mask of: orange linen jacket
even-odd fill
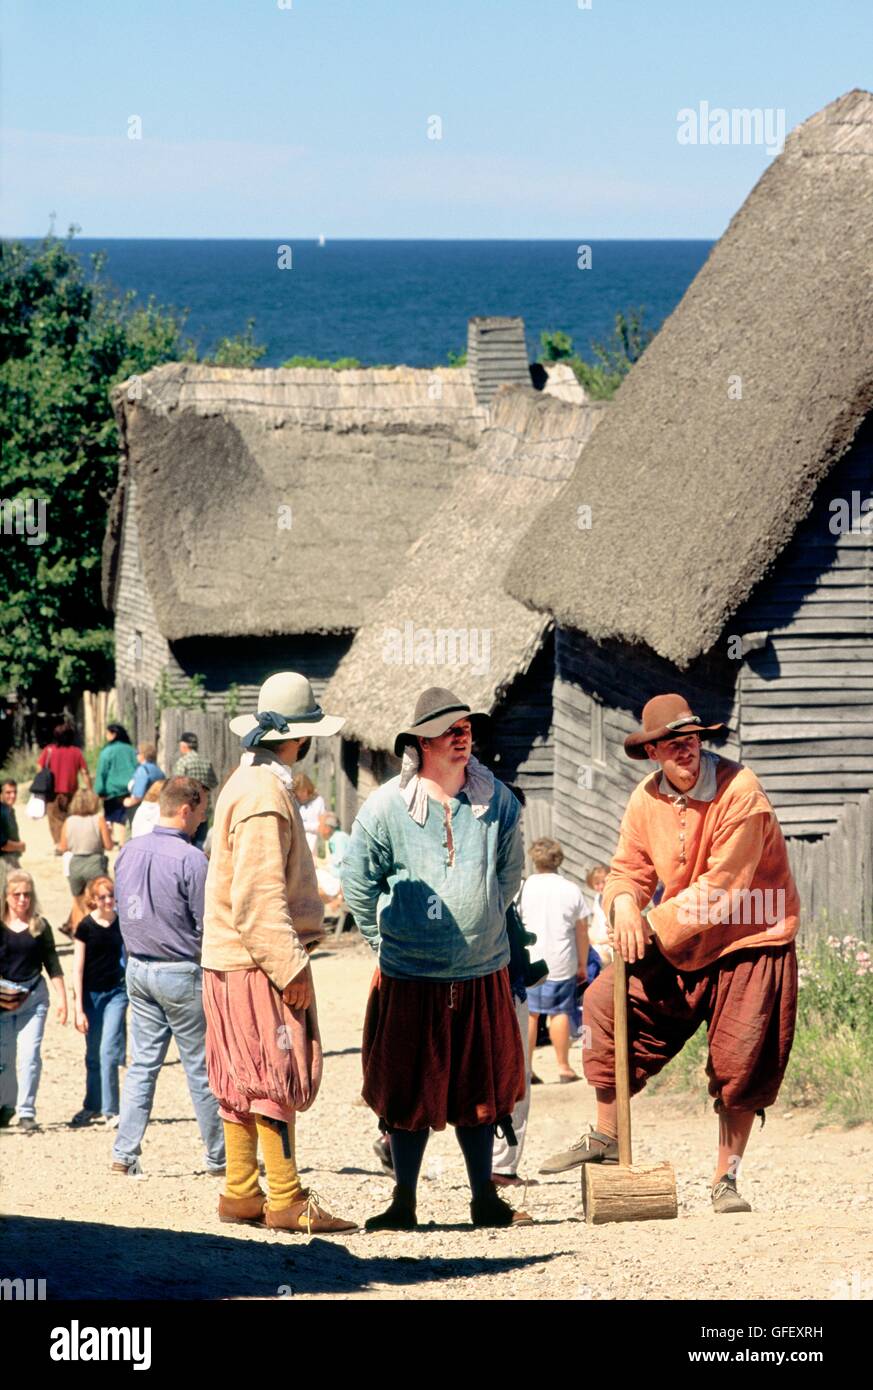
[[[307,950],[323,936],[323,907],[318,894],[316,874],[296,800],[271,767],[263,763],[238,767],[228,780],[216,803],[206,887],[201,964],[203,968],[225,972],[259,967],[282,990],[310,963]]]
[[[608,916],[618,894],[630,893],[642,910],[650,900],[659,879],[664,885],[663,898],[647,917],[663,955],[679,970],[696,971],[732,952],[751,947],[779,946],[794,940],[798,925],[799,898],[789,865],[785,841],[775,813],[757,777],[748,768],[717,755],[715,794],[709,802],[688,797],[674,800],[660,791],[661,770],[652,773],[632,793],[621,825],[620,838],[603,893],[603,909]]]

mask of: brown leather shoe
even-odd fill
[[[262,1191],[256,1196],[244,1198],[229,1197],[223,1194],[219,1195],[219,1203],[218,1212],[220,1221],[228,1223],[259,1225],[265,1225],[264,1213],[267,1198]]]
[[[357,1224],[335,1216],[322,1205],[318,1194],[311,1190],[304,1190],[303,1196],[288,1207],[277,1211],[272,1211],[268,1205],[265,1210],[265,1225],[271,1229],[278,1229],[309,1234],[330,1234],[358,1230]]]
[[[489,1182],[473,1199],[470,1206],[472,1224],[476,1227],[504,1227],[534,1224],[533,1219],[526,1211],[514,1209],[498,1195],[493,1182]]]

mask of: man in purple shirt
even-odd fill
[[[206,811],[206,798],[197,783],[183,775],[169,779],[161,793],[159,822],[149,834],[130,840],[121,850],[116,865],[116,896],[121,931],[128,959],[126,977],[131,1007],[131,1063],[125,1079],[116,1141],[113,1148],[112,1173],[139,1176],[141,1144],[150,1117],[158,1075],[165,1059],[171,1037],[175,1037],[205,1149],[207,1170],[218,1177],[225,1173],[224,1137],[216,1100],[208,1086],[205,1055],[205,1019],[203,1010],[200,961],[205,883],[208,863],[205,855],[190,843]]]

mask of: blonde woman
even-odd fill
[[[73,935],[78,924],[88,910],[85,900],[86,885],[99,875],[105,874],[108,866],[107,854],[113,847],[112,837],[97,795],[91,790],[79,789],[72,798],[67,817],[63,825],[59,842],[62,852],[72,851],[69,870],[69,884],[73,899],[68,928],[64,934]]]
[[[131,824],[131,838],[136,838],[150,833],[158,823],[160,815],[160,808],[159,803],[161,794],[166,784],[166,779],[162,779],[152,783],[135,809]]]
[[[29,1133],[36,1131],[36,1098],[41,1072],[41,1047],[49,1005],[49,992],[42,974],[47,973],[54,997],[57,1022],[64,1026],[67,1021],[67,1001],[62,969],[56,951],[51,927],[41,915],[32,877],[23,870],[13,870],[8,876],[0,926],[0,1128],[8,1126],[17,1107],[19,1129]]]

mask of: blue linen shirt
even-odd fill
[[[166,960],[200,961],[202,939],[205,885],[208,866],[207,858],[181,830],[158,825],[148,834],[131,840],[122,847],[116,863],[115,893],[121,931],[127,954]]]
[[[454,980],[482,977],[506,966],[511,958],[505,922],[506,907],[518,891],[524,860],[519,804],[512,793],[498,780],[486,811],[477,817],[464,790],[449,801],[454,855],[450,863],[445,808],[431,797],[424,825],[414,822],[399,791],[399,776],[372,793],[355,820],[343,864],[342,880],[344,896],[366,941],[378,952],[380,968],[388,977]]]

